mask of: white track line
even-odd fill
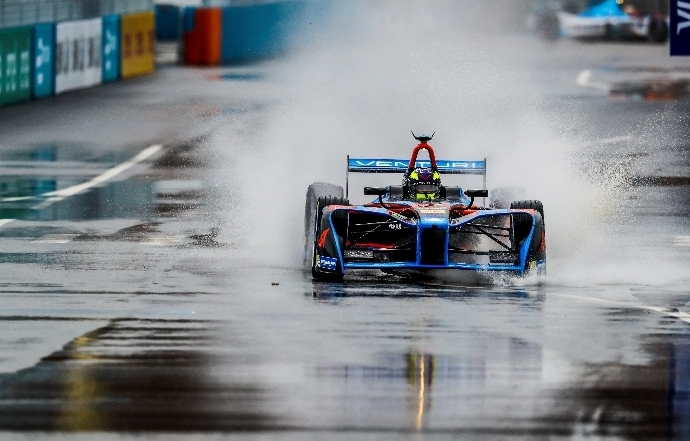
[[[15,219],[0,219],[0,227],[9,223],[13,221]]]
[[[159,235],[155,236],[149,237],[139,243],[142,245],[153,246],[168,246],[175,245],[186,237],[182,235]]]
[[[79,236],[79,234],[48,234],[32,241],[32,243],[44,243],[59,244],[63,244],[71,242],[75,237]]]
[[[36,196],[22,196],[20,197],[9,197],[1,199],[0,200],[0,201],[5,202],[14,202],[26,200],[31,200],[36,198]]]
[[[595,141],[589,142],[583,145],[585,147],[590,147],[602,145],[611,144],[628,141],[632,139],[632,136],[626,135],[622,136],[618,136]]]
[[[592,75],[592,71],[588,69],[589,70],[584,70],[580,72],[576,79],[576,84],[580,86],[585,87],[601,90],[608,92],[610,89],[610,85],[605,83],[590,82]]]
[[[41,209],[66,198],[86,191],[92,188],[102,184],[110,180],[139,163],[144,161],[162,149],[163,145],[153,145],[138,153],[135,157],[112,168],[106,171],[100,175],[86,182],[63,189],[45,193],[40,196],[49,198],[31,208],[37,209]]]
[[[620,136],[608,138],[599,141],[596,143],[600,145],[603,144],[611,144],[621,142],[628,141],[633,138],[631,137],[633,136],[626,135],[624,136]]]
[[[674,239],[674,246],[690,246],[690,236],[675,236]]]

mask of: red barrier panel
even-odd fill
[[[196,65],[201,64],[201,40],[200,35],[196,28],[191,31],[184,33],[184,63],[187,65]]]
[[[202,64],[212,65],[216,65],[220,64],[221,58],[221,43],[222,21],[222,10],[219,8],[209,8],[207,9],[200,9],[196,11],[196,15],[197,23],[200,23],[202,56],[201,57]]]
[[[221,45],[222,11],[220,8],[199,8],[194,11],[194,24],[193,29],[185,33],[184,38],[185,47],[184,54],[184,60],[185,64],[198,65],[216,65],[220,64],[221,58]]]

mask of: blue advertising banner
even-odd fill
[[[669,32],[670,40],[670,56],[690,56],[690,0],[670,0],[669,10],[670,26]]]
[[[227,64],[268,57],[286,51],[291,45],[293,37],[306,14],[306,5],[304,1],[277,1],[279,2],[224,7],[222,22],[222,61]]]
[[[180,7],[178,6],[166,4],[162,5],[155,5],[155,15],[156,19],[155,26],[157,40],[166,41],[178,40],[180,36]]]
[[[187,33],[193,31],[195,27],[195,15],[196,7],[184,7],[183,12],[183,32]]]
[[[109,15],[103,17],[102,36],[102,60],[103,64],[102,77],[102,82],[110,82],[118,80],[120,71],[120,49],[121,45],[120,38],[120,15]]]
[[[55,52],[54,54],[55,40],[55,25],[51,23],[36,24],[33,29],[33,60],[34,66],[32,84],[33,82],[33,98],[42,98],[52,96],[54,93]]]

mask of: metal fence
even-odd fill
[[[96,17],[111,14],[118,14],[153,9],[153,0],[0,0],[0,28],[19,26],[47,22],[56,22],[70,20],[76,20]]]

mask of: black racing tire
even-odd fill
[[[312,249],[311,264],[312,278],[316,280],[338,282],[342,281],[344,274],[326,273],[318,271],[315,266],[314,250],[316,249],[316,233],[321,223],[324,208],[333,205],[350,205],[348,199],[340,197],[325,196],[317,199],[315,219],[314,239]],[[344,243],[341,237],[334,233],[333,233],[339,242],[342,250]]]
[[[338,198],[343,198],[344,194],[343,187],[327,183],[317,182],[309,185],[306,196],[304,223],[304,243],[303,264],[306,270],[313,266],[313,249],[316,238],[315,234],[317,226],[317,221],[320,220],[320,214],[321,210],[317,210],[317,206],[319,198],[333,197]]]
[[[544,210],[542,202],[538,200],[522,200],[520,201],[515,201],[510,204],[510,209],[531,209],[535,210],[540,213],[543,222],[544,220]]]
[[[336,185],[324,183],[313,183],[308,188],[305,207],[305,238],[303,263],[305,267],[311,269],[312,277],[317,280],[341,282],[344,274],[323,273],[316,270],[315,263],[316,234],[320,224],[323,211],[324,208],[330,205],[350,205],[348,199],[344,198],[344,191],[342,187]]]
[[[559,20],[555,12],[549,12],[538,17],[536,25],[537,31],[539,36],[542,40],[549,41],[554,41],[559,38],[560,28]]]
[[[610,23],[606,23],[605,25],[604,38],[606,40],[613,40],[615,36],[614,28],[613,27]]]
[[[648,41],[655,43],[663,43],[667,41],[669,32],[668,26],[664,20],[654,19],[650,23],[647,37]]]

